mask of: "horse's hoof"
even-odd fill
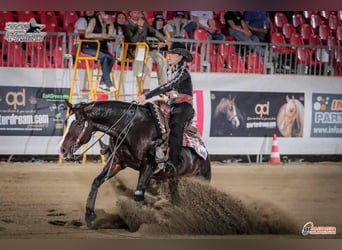
[[[134,194],[134,201],[138,203],[143,202],[144,202],[144,191],[142,190],[136,190]]]
[[[88,209],[86,210],[85,219],[86,223],[88,228],[92,228],[94,224],[95,218],[96,220],[96,215],[94,211],[92,210]]]

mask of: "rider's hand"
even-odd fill
[[[136,102],[139,104],[144,104],[144,103],[146,99],[145,95],[140,95],[142,96],[138,96],[136,99]]]

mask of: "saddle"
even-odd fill
[[[157,146],[155,154],[155,159],[158,164],[164,162],[168,159],[169,148],[168,147],[168,139],[170,131],[169,123],[171,110],[169,105],[166,102],[159,100],[154,101],[154,102],[146,104],[150,110],[158,133],[158,137],[162,139],[162,143]],[[196,127],[195,127],[189,122],[186,126],[184,130],[183,137],[183,146],[191,148],[201,157],[205,160],[207,157],[207,152],[204,146],[201,136]]]

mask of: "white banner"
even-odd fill
[[[342,142],[340,134],[336,133],[332,136],[324,137],[324,135],[312,137],[311,133],[312,129],[314,105],[318,105],[317,96],[342,96],[342,77],[335,77],[288,75],[266,75],[219,73],[192,73],[192,79],[194,87],[195,108],[197,112],[195,118],[197,126],[200,130],[209,153],[217,155],[245,155],[270,154],[273,133],[277,133],[280,154],[302,155],[306,154],[311,155],[342,154]],[[71,70],[53,69],[45,69],[7,68],[3,67],[0,71],[1,76],[0,83],[0,102],[4,102],[4,95],[2,86],[29,87],[54,88],[69,88],[71,80]],[[53,155],[57,154],[57,146],[61,136],[0,136],[0,154],[24,154]],[[238,132],[229,132],[224,123],[217,126],[224,129],[220,133],[213,126],[218,123],[215,119],[220,113],[222,121],[228,114],[220,110],[219,104],[228,105],[228,101],[235,96],[234,102],[243,106],[240,111],[244,121],[236,121],[236,124],[243,124],[245,130]],[[281,121],[281,114],[285,112],[285,105],[293,100],[302,108],[303,117],[297,117],[293,123],[292,128],[288,129]],[[87,86],[84,69],[78,72],[75,91],[79,91]],[[322,109],[325,105],[334,105],[334,113],[341,112],[342,106],[335,103],[342,103],[341,99],[320,104]],[[133,80],[125,86],[125,92],[135,88]],[[99,154],[99,147],[93,147],[88,154]],[[340,119],[336,117],[334,127],[339,126]],[[129,72],[125,79],[134,79]],[[156,86],[156,79],[153,79],[152,86]],[[74,101],[81,100],[74,97]]]

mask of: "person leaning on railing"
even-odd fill
[[[111,35],[113,35],[113,23],[111,23],[110,19],[107,19],[108,15],[105,14],[105,12],[100,11],[89,21],[85,36],[86,39],[100,39],[100,46],[99,59],[101,64],[102,72],[102,76],[101,76],[99,88],[104,91],[109,92],[114,92],[115,90],[110,75],[112,68],[114,64],[115,60],[114,56],[110,53],[109,53],[107,41],[106,39]],[[95,56],[97,51],[97,44],[88,42],[90,43],[82,43],[82,52],[90,55]]]
[[[166,37],[159,32],[150,25],[148,23],[140,11],[129,11],[129,18],[122,27],[123,34],[126,42],[132,43],[143,42],[147,43],[147,37],[153,37],[157,38],[160,42],[169,43],[166,41]],[[161,85],[167,82],[166,70],[167,66],[167,62],[165,58],[162,54],[158,52],[158,47],[149,46],[149,53],[147,62],[144,66],[141,62],[134,61],[133,66],[133,72],[135,76],[140,76],[142,73],[143,85],[143,92],[147,92],[150,90],[150,86],[152,69],[152,63],[155,63],[157,67],[158,84]],[[128,52],[130,56],[134,56],[135,52],[134,52],[132,47],[130,47]]]

